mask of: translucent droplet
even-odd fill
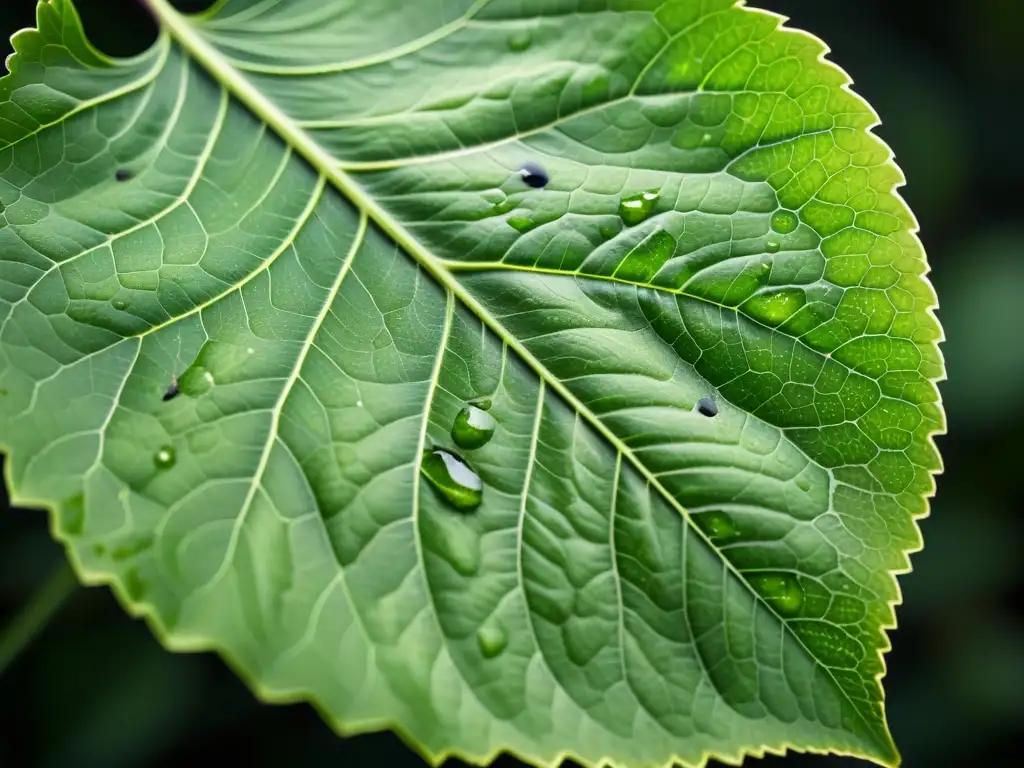
[[[717,415],[719,411],[717,404],[712,397],[707,396],[701,398],[696,404],[695,409],[702,415],[708,417],[713,417]]]
[[[804,598],[804,592],[797,579],[793,575],[786,573],[758,573],[750,575],[750,583],[761,596],[780,616],[791,617],[799,614]]]
[[[532,42],[532,37],[529,31],[521,30],[512,34],[508,39],[508,46],[511,51],[520,52],[529,48]]]
[[[451,436],[456,445],[464,449],[477,449],[488,443],[493,436],[496,426],[496,421],[487,411],[475,405],[468,405],[457,414],[451,432]]]
[[[534,163],[529,162],[524,164],[520,171],[523,180],[529,187],[536,188],[542,188],[548,184],[550,179],[548,173],[540,166]]]
[[[521,233],[528,232],[536,226],[534,221],[532,219],[525,217],[511,217],[506,220],[509,226]]]
[[[796,213],[784,209],[775,212],[771,217],[770,224],[772,230],[781,234],[787,234],[796,230],[799,225],[799,219]]]
[[[191,397],[198,397],[204,395],[212,389],[214,382],[213,375],[203,365],[193,364],[179,377],[178,384],[180,391]]]
[[[765,248],[768,253],[778,253],[781,249],[781,242],[777,239],[771,238],[766,241]]]
[[[805,477],[801,477],[797,479],[797,486],[800,490],[805,492],[810,489],[810,483]]]
[[[479,628],[477,632],[477,642],[482,655],[486,658],[490,659],[498,656],[504,651],[508,644],[508,633],[499,623],[495,623]]]
[[[420,471],[440,495],[451,505],[461,511],[472,511],[481,504],[483,492],[483,483],[481,479],[465,460],[453,453],[439,448],[424,450],[421,461]]]
[[[115,177],[116,181],[121,182],[129,181],[134,178],[134,174],[131,170],[124,168],[119,168],[115,173]]]
[[[737,537],[739,532],[733,518],[728,514],[719,509],[693,515],[695,520],[700,528],[713,542],[718,543],[729,541]]]
[[[176,464],[176,452],[173,446],[165,445],[156,452],[153,457],[153,463],[159,469],[170,469]]]
[[[111,303],[114,308],[119,311],[123,311],[127,309],[128,305],[126,301],[120,299],[114,299]]]
[[[650,217],[661,195],[656,191],[646,191],[621,198],[619,206],[619,216],[627,226],[635,226]]]

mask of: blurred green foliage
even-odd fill
[[[1024,81],[1024,3],[1019,0],[955,0],[941,5],[925,0],[762,0],[751,3],[790,16],[792,24],[821,36],[885,121],[877,131],[892,147],[910,182],[904,194],[920,221],[948,340],[944,348],[950,381],[942,386],[951,432],[939,442],[946,464],[931,517],[922,524],[927,547],[913,559],[915,571],[901,579],[907,604],[900,609],[886,683],[890,724],[908,766],[1017,766],[1018,738],[1024,730],[1024,620],[1012,610],[1024,595],[1022,492],[1019,477],[1024,431],[1024,235],[1018,189],[1024,166],[1017,138]],[[421,765],[418,758],[389,733],[337,739],[308,706],[272,707],[258,703],[219,658],[166,654],[141,622],[129,618],[106,589],[78,590],[26,652],[0,679],[0,768],[148,768],[206,763],[217,750],[249,766]],[[0,626],[7,624],[44,584],[64,556],[49,536],[45,515],[37,510],[9,510],[0,497]],[[77,0],[97,47],[115,55],[137,52],[149,44],[155,33],[141,8],[129,0]],[[5,0],[0,6],[0,39],[33,22],[35,0]],[[801,755],[749,763],[767,766],[842,766],[852,760]],[[497,764],[509,768],[518,764],[506,756]],[[175,4],[195,10],[202,1]]]

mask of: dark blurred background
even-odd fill
[[[905,594],[885,682],[891,727],[908,767],[939,766],[999,768],[1019,765],[1024,729],[1024,621],[1015,608],[1024,602],[1024,479],[1024,219],[1022,213],[1024,78],[1024,0],[750,0],[753,4],[791,17],[790,25],[811,31],[831,44],[833,59],[846,69],[885,122],[877,131],[892,147],[910,182],[903,193],[919,219],[941,305],[949,379],[942,387],[951,434],[938,440],[946,465],[931,517],[922,523],[927,549],[913,558],[914,572],[900,579]],[[412,767],[424,764],[390,733],[339,740],[308,706],[268,706],[258,703],[216,656],[165,653],[142,622],[127,617],[106,588],[77,589],[0,681],[0,768],[156,768],[202,764],[219,752],[241,765],[315,767],[385,764]],[[37,510],[9,510],[0,486],[0,628],[46,587],[64,554],[49,536],[45,515]],[[133,0],[76,0],[92,40],[106,53],[126,56],[151,44],[156,30]],[[10,52],[7,37],[34,22],[34,0],[0,0],[0,58]],[[823,768],[857,764],[855,760],[796,755],[748,762],[749,766]],[[209,2],[175,3],[195,11]],[[519,765],[503,757],[500,768]]]

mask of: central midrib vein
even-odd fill
[[[848,701],[870,732],[877,735],[873,723],[867,719],[827,666],[820,662],[769,603],[762,598],[694,522],[687,511],[615,433],[608,427],[556,377],[455,278],[441,260],[426,249],[396,220],[361,188],[348,174],[339,168],[338,162],[240,73],[211,45],[165,0],[144,0],[165,31],[242,103],[268,125],[328,179],[350,201],[368,216],[442,286],[467,307],[528,365],[543,382],[560,396],[615,448],[678,513],[711,550],[717,553],[725,566],[781,624],[789,635],[830,678],[839,694]]]

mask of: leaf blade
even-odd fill
[[[560,275],[560,270],[554,269],[549,274],[550,279],[543,284],[533,286],[532,292],[524,288],[528,283],[519,276],[515,282],[507,281],[494,290],[487,286],[488,275],[468,274],[468,271],[460,266],[458,270],[448,268],[455,263],[448,261],[443,262],[425,245],[419,241],[408,227],[408,222],[415,222],[416,219],[401,215],[402,208],[394,209],[394,198],[383,197],[390,201],[390,206],[383,205],[367,194],[366,189],[374,187],[375,181],[371,175],[369,185],[365,187],[341,170],[341,166],[326,152],[321,145],[315,142],[283,112],[258,91],[245,79],[240,75],[231,74],[230,68],[225,65],[217,51],[197,34],[190,31],[190,23],[165,8],[160,14],[175,36],[184,42],[196,59],[206,65],[207,69],[216,73],[220,79],[228,81],[227,85],[256,115],[265,119],[287,143],[299,150],[316,167],[320,168],[331,180],[334,186],[343,192],[351,201],[355,201],[358,207],[370,215],[385,232],[390,235],[409,253],[418,261],[423,270],[438,282],[446,291],[455,296],[476,315],[486,321],[480,331],[482,339],[489,332],[485,326],[490,326],[490,331],[497,334],[496,341],[500,341],[503,346],[516,352],[518,357],[527,362],[534,374],[539,375],[544,387],[548,387],[560,396],[560,402],[569,403],[577,414],[583,414],[590,428],[606,442],[619,451],[618,456],[626,455],[634,465],[632,469],[649,484],[657,489],[662,502],[674,509],[676,514],[687,515],[678,499],[686,497],[686,486],[678,486],[673,490],[668,490],[660,478],[651,472],[646,462],[635,459],[637,450],[627,444],[627,440],[643,434],[641,430],[631,430],[621,426],[609,426],[614,414],[603,418],[595,414],[591,401],[596,396],[586,389],[580,389],[577,376],[572,375],[574,371],[571,365],[565,368],[563,375],[555,375],[550,372],[557,369],[560,359],[565,353],[565,346],[559,347],[555,344],[548,348],[537,346],[533,338],[533,330],[528,328],[523,332],[517,334],[510,331],[503,319],[495,319],[501,317],[500,312],[509,303],[507,297],[501,298],[502,291],[520,291],[524,293],[523,303],[528,305],[531,301],[536,302],[537,298],[557,285],[563,293],[574,291],[578,292],[579,301],[563,307],[562,311],[567,315],[571,312],[573,307],[594,305],[598,305],[603,315],[595,310],[595,318],[591,327],[600,328],[602,318],[613,318],[616,325],[621,325],[623,318],[629,316],[623,309],[622,295],[603,296],[591,289],[591,295],[587,295],[587,290],[583,289],[578,279],[575,286],[571,288],[562,287],[562,283],[554,278]],[[426,711],[418,712],[412,719],[420,723],[416,738],[433,754],[444,754],[446,739],[451,739],[450,734],[455,727],[450,722],[443,728],[438,721],[438,714],[429,707]],[[649,317],[644,316],[642,323],[639,319],[634,324],[636,328],[641,328],[646,324],[648,332],[647,338],[641,348],[646,350],[647,354],[639,355],[633,350],[633,358],[629,360],[626,344],[620,345],[623,357],[635,364],[638,368],[651,367],[650,361],[671,363],[671,358],[668,354],[664,339],[658,340],[659,333],[651,335],[650,331],[655,323],[651,318],[657,316],[653,314]],[[560,646],[566,653],[571,646],[577,658],[572,664],[583,668],[595,657],[590,655],[593,650],[570,625],[569,634],[559,639],[552,635],[545,641],[550,655]],[[589,760],[596,761],[604,754],[614,755],[620,752],[625,756],[625,747],[621,744],[616,745],[613,738],[610,742],[608,734],[594,734],[590,748],[596,750],[590,755],[581,755]],[[400,658],[392,658],[385,662],[388,669],[387,676],[402,680],[411,675],[411,679],[419,681],[415,684],[429,694],[430,686],[408,669],[405,660]],[[576,695],[569,697],[575,701],[574,706],[582,707],[581,701],[585,701],[592,692],[589,685],[573,681],[563,667],[560,674],[551,669],[554,677],[562,687],[576,688]],[[747,599],[752,600],[756,610],[764,610],[764,606],[770,606],[770,603],[760,602],[756,590],[751,590],[748,581],[740,576],[728,557],[723,558],[720,554],[712,554],[712,562],[717,556],[720,565],[724,565],[726,570],[733,570],[737,582],[748,589]],[[504,742],[498,741],[497,745],[503,743],[514,746],[525,754],[534,755],[534,759],[543,760],[536,751],[537,744],[529,740],[539,738],[535,733],[527,737],[526,745],[520,747],[514,745],[523,743],[524,734],[514,732],[503,736]],[[718,551],[705,531],[698,527],[691,530],[692,526],[683,526],[680,522],[680,529],[685,536],[693,538],[699,551],[701,546],[714,553]],[[372,714],[375,712],[401,709],[399,704],[393,702],[389,705],[383,704],[369,705],[368,714],[354,720],[351,715],[342,720],[351,723],[361,719],[365,722],[377,722],[388,715]],[[763,156],[762,150],[773,151],[773,147],[784,145],[787,140],[783,138],[779,145],[769,145],[756,148],[752,154],[739,153],[733,163],[739,164],[747,162],[756,169],[756,161]],[[216,600],[204,609],[196,611],[196,616],[184,622],[182,627],[194,622],[197,631],[204,626],[218,626],[204,611],[212,611]],[[485,755],[500,747],[492,743],[489,747],[482,745],[477,734],[465,733],[462,738],[475,745],[468,754]],[[245,278],[243,285],[239,286],[230,285],[221,293],[209,298],[208,308],[214,308],[218,302],[234,293],[235,289],[246,287],[253,275],[260,274],[258,270]],[[424,582],[416,593],[420,595],[420,599],[424,599],[424,591],[429,597],[432,587],[431,577],[426,573],[425,557],[420,556],[420,565],[410,566],[410,570],[423,570]],[[883,724],[880,739],[874,746],[879,750],[876,755],[884,755],[883,759],[894,760],[894,754]],[[829,644],[843,643],[834,636],[820,635],[823,627],[815,625],[814,630],[808,632],[806,636],[816,642],[822,640],[827,648]],[[678,754],[667,742],[663,741],[654,745],[654,750],[649,759],[664,759],[665,754]],[[268,609],[264,604],[261,608],[257,594],[250,594],[246,599],[250,604],[249,615],[266,613]],[[722,299],[713,301],[710,305],[718,311],[729,309],[733,302],[727,293]],[[691,745],[690,749],[698,750],[681,755],[684,759],[698,762],[707,751],[703,748],[698,748]],[[699,375],[687,385],[687,392],[696,384],[708,386],[711,390],[715,388],[711,379]],[[451,551],[452,544],[440,545],[442,550],[448,547],[444,554],[458,562],[460,557],[465,560],[465,552]],[[435,421],[434,426],[436,436],[435,443],[444,439],[444,431],[443,422],[451,417],[446,416],[435,420],[442,423],[440,427]],[[607,507],[606,522],[618,514],[616,502],[605,500],[603,506]],[[626,620],[623,616],[624,612],[621,606],[622,599],[620,590],[618,601],[620,603],[618,624],[620,635],[620,646]],[[657,307],[664,289],[652,285],[647,292],[660,294],[658,299],[648,299],[648,305]],[[637,700],[630,703],[616,700],[621,713],[632,711],[637,707]],[[595,339],[593,349],[596,350],[598,345],[609,340],[613,330],[610,326],[604,328],[605,333],[603,337]],[[464,666],[460,669],[457,663],[452,674],[456,677],[468,675],[467,670],[473,666],[464,661]],[[272,454],[272,446],[277,447],[272,441],[266,440],[263,451],[264,463]],[[336,700],[332,707],[333,712],[348,712],[352,707]],[[349,601],[354,608],[361,598],[351,596],[356,594],[346,582],[346,589]],[[418,548],[424,544],[426,534],[421,529],[414,539],[414,543]],[[455,646],[450,636],[441,643],[447,647],[445,654],[451,655]],[[603,721],[603,727],[614,731],[617,726],[616,718],[607,719]],[[542,551],[544,544],[543,537],[536,539],[531,551]],[[326,589],[316,597],[315,605],[323,605],[322,600],[327,600],[324,595],[332,594]],[[704,302],[710,301],[707,297],[688,293],[687,298]],[[377,629],[392,639],[393,628],[383,626]],[[553,742],[545,748],[551,754],[563,748]],[[869,724],[876,716],[869,706],[865,724]],[[276,264],[280,253],[265,263],[268,269]],[[734,398],[742,398],[747,387],[738,387]],[[393,544],[384,548],[384,552],[397,556]],[[436,156],[425,161],[417,160],[417,164],[429,164],[438,161]],[[854,690],[864,682],[851,678],[848,683],[854,686]],[[613,498],[617,498],[619,483],[617,479],[613,484]],[[879,618],[879,631],[888,619],[884,613]],[[713,73],[720,70],[714,70],[703,77],[703,82],[711,82]],[[614,461],[615,477],[619,478],[619,458]],[[694,594],[689,597],[692,602],[699,603],[702,595]],[[725,683],[719,682],[711,687],[722,690],[728,687]],[[424,502],[423,496],[414,490],[412,498]],[[707,290],[717,290],[721,287],[713,282],[706,287]],[[129,585],[137,580],[138,574],[133,577],[125,576],[126,581]],[[608,524],[609,537],[614,534],[616,524]],[[632,287],[637,298],[641,295],[640,286],[636,285]],[[363,602],[374,599],[366,596],[374,594],[372,590],[364,593]],[[624,669],[622,681],[629,687],[630,681]],[[558,318],[558,305],[547,308],[553,310],[552,316]],[[621,591],[622,580],[616,575],[614,582]],[[745,334],[739,333],[739,339],[749,338],[753,335],[749,331]],[[633,506],[639,505],[636,492],[629,497],[633,499]],[[590,506],[591,512],[601,507],[602,503],[596,503]],[[611,562],[611,571],[617,574],[615,558]],[[644,71],[645,77],[650,75],[654,68],[649,66]],[[442,352],[435,358],[439,361],[445,357],[443,350],[444,345],[441,345]],[[655,399],[665,399],[665,391],[659,394],[655,393]],[[713,631],[716,619],[711,616],[709,626]],[[683,326],[683,330],[687,330],[682,311],[679,312]],[[703,650],[704,654],[714,654],[716,650],[712,648]],[[282,534],[275,536],[268,536],[269,540],[281,540]],[[535,592],[534,602],[541,599],[542,592]],[[909,540],[912,548],[916,531],[916,527],[914,534],[910,534]],[[427,238],[426,242],[437,248],[438,243]],[[761,330],[766,332],[773,330],[761,323]],[[542,400],[538,397],[538,408],[537,413],[541,413]],[[241,593],[247,590],[240,583],[236,587]],[[784,631],[789,625],[783,619],[780,623]],[[707,310],[701,310],[695,314],[698,318],[702,314],[707,315]],[[438,630],[443,638],[447,635],[443,627]],[[418,475],[414,474],[413,481],[414,488],[418,482]],[[399,185],[404,182],[404,177],[396,176]],[[734,285],[741,275],[731,276]],[[254,571],[250,580],[259,583]],[[323,502],[317,499],[316,506],[324,508]],[[296,224],[294,231],[299,232],[303,225]],[[559,438],[557,433],[552,435],[551,439],[556,442]],[[941,412],[934,424],[941,424]],[[463,152],[455,156],[456,160],[467,154]],[[537,560],[535,568],[541,568],[541,560]],[[320,322],[312,325],[314,334]],[[693,557],[699,561],[700,555],[695,551]],[[743,672],[736,672],[734,676],[744,677]],[[466,279],[460,280],[458,275],[467,274]],[[429,405],[424,409],[426,414],[431,413]],[[694,434],[692,425],[688,427],[689,434]],[[817,658],[814,654],[808,650],[808,657]],[[844,690],[843,684],[835,683],[840,690]],[[244,646],[252,644],[235,639]],[[260,655],[250,648],[248,654]],[[238,619],[240,624],[244,625],[245,617]],[[589,451],[588,455],[599,451],[595,448]],[[548,525],[558,525],[554,521],[548,520]],[[306,482],[311,489],[313,484],[307,478]],[[585,592],[576,589],[577,597]],[[869,692],[868,701],[876,698]],[[420,279],[420,272],[416,271],[416,281]],[[727,366],[730,360],[726,359],[721,365]],[[530,461],[528,466],[531,470],[535,462]],[[577,488],[577,493],[582,496],[584,491]],[[249,502],[243,502],[243,508],[248,508]],[[378,337],[374,336],[371,346],[375,344]],[[497,144],[489,145],[482,145],[491,148],[498,146]],[[535,426],[534,433],[539,436],[539,430]],[[896,472],[900,467],[893,467],[891,472]],[[232,537],[237,529],[232,525]],[[557,423],[558,419],[552,417],[552,423]],[[792,444],[799,454],[799,446]],[[516,267],[516,271],[522,272],[522,267]],[[563,475],[572,473],[563,469]],[[881,602],[876,595],[874,603]],[[756,322],[756,318],[748,317],[747,319]],[[531,608],[527,607],[527,615],[530,615]],[[596,525],[597,517],[590,522]],[[115,404],[120,395],[116,395],[114,399]],[[226,632],[226,628],[221,627],[219,631]],[[863,483],[863,479],[857,477],[857,481]],[[359,589],[366,589],[366,585],[361,585]],[[739,696],[739,702],[743,702],[743,696]],[[595,113],[606,107],[600,106]],[[396,182],[385,180],[384,184]],[[730,605],[730,601],[724,601],[726,606]],[[649,709],[646,714],[654,716]],[[863,711],[857,715],[864,718]],[[834,741],[831,746],[835,747],[838,742]],[[827,346],[827,341],[818,342]],[[567,381],[572,382],[572,386],[563,382]],[[429,737],[423,736],[424,732],[429,733]],[[637,79],[634,83],[639,83],[643,79]],[[538,511],[534,510],[535,515],[542,514]],[[292,468],[301,475],[302,471]],[[204,310],[199,310],[198,314],[202,315]],[[571,362],[571,356],[564,358]],[[277,502],[284,507],[284,501]],[[293,456],[292,463],[298,462]],[[346,559],[346,555],[341,555],[342,560]],[[401,167],[392,170],[402,171]],[[627,370],[626,374],[636,373]],[[249,564],[248,568],[252,571],[253,567]],[[634,298],[626,297],[630,302]],[[604,300],[605,306],[599,306]],[[853,699],[847,699],[852,705]],[[653,718],[654,722],[658,720],[657,716]],[[591,720],[589,727],[594,727]],[[375,129],[380,130],[379,123]],[[390,332],[386,326],[383,330]],[[605,378],[611,380],[613,375]],[[904,556],[901,550],[898,555]],[[635,691],[632,697],[637,698]],[[536,613],[536,605],[532,610]],[[694,618],[687,615],[688,620]],[[699,651],[697,657],[702,658]],[[776,703],[776,707],[784,705]],[[661,728],[666,725],[662,721]],[[818,637],[813,631],[819,632]],[[537,639],[538,646],[542,643]],[[445,157],[451,160],[451,155]],[[243,295],[240,289],[238,295]],[[686,355],[680,355],[684,360]],[[124,380],[127,384],[127,374]],[[908,386],[905,381],[902,386]],[[634,427],[638,422],[632,422]],[[492,487],[490,481],[487,487]],[[264,538],[269,535],[264,532]],[[682,611],[686,615],[686,608]],[[656,697],[649,700],[656,701]],[[664,735],[657,737],[664,739]],[[607,752],[600,752],[603,748]],[[363,629],[364,636],[367,630]],[[654,757],[660,754],[661,758]],[[649,697],[654,694],[647,693]],[[584,120],[588,115],[583,115]],[[585,706],[580,712],[585,711]],[[213,146],[212,140],[209,146]],[[370,303],[374,303],[372,297]],[[889,439],[897,439],[898,436]],[[929,457],[925,456],[925,462]],[[584,461],[580,457],[579,462]],[[563,494],[563,498],[569,498]],[[769,608],[769,614],[773,611]],[[602,651],[598,648],[597,653]],[[812,436],[805,439],[810,440]],[[431,379],[436,379],[436,375]]]

